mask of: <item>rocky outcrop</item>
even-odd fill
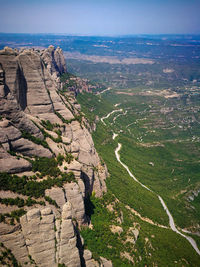
[[[36,116],[38,116],[43,119],[47,119],[51,118],[51,120],[57,121],[59,120],[54,111],[62,112],[60,113],[66,119],[70,119],[74,117],[69,110],[66,110],[65,106],[58,95],[56,91],[60,88],[61,84],[58,76],[67,69],[65,64],[61,68],[61,62],[63,62],[64,58],[60,49],[56,49],[51,46],[47,49],[42,51],[37,51],[33,49],[18,51],[7,48],[0,51],[0,58],[1,68],[5,76],[4,97],[10,92],[9,98],[12,98],[12,103],[16,97],[19,106],[16,108],[23,110],[27,113]],[[5,106],[2,110],[5,114]],[[10,112],[10,106],[6,109]],[[5,104],[8,105],[7,100]],[[53,57],[56,52],[55,58]],[[59,66],[55,63],[58,62]]]
[[[55,217],[50,208],[46,208],[42,210],[36,208],[27,212],[21,219],[22,232],[28,252],[28,255],[31,255],[32,258],[38,266],[55,266],[56,261],[55,248],[55,230],[54,232]],[[48,258],[48,263],[47,261]]]
[[[91,194],[93,190],[96,192],[96,196],[100,197],[103,194],[101,193],[106,191],[106,187],[105,180],[108,174],[106,168],[102,167],[100,160],[95,148],[91,135],[88,130],[80,125],[77,121],[73,121],[66,129],[62,136],[66,136],[71,143],[70,148],[71,153],[75,156],[82,165],[82,170],[81,177],[85,183],[85,187],[86,195]]]
[[[0,224],[0,242],[1,242],[8,248],[12,251],[15,256],[16,260],[22,264],[22,266],[31,266],[31,264],[26,264],[30,262],[30,260],[28,256],[29,255],[28,252],[22,232],[19,226],[12,226],[7,224],[1,223]]]
[[[38,138],[43,139],[43,135],[40,131],[31,120],[30,121],[24,112],[23,112],[21,107],[19,97],[17,101],[17,95],[21,95],[16,81],[16,69],[13,73],[13,68],[17,68],[16,64],[13,64],[13,60],[15,63],[15,58],[16,54],[11,53],[11,60],[10,55],[9,49],[5,49],[2,51],[0,51],[0,116],[4,117],[11,121],[13,125],[14,125],[21,130],[28,132]],[[26,101],[22,102],[25,103]],[[10,91],[13,90],[13,94],[12,91]]]
[[[70,201],[70,202],[72,206],[72,216],[77,219],[78,223],[81,225],[86,224],[87,222],[86,216],[85,213],[84,200],[79,186],[75,183],[68,183],[64,185],[64,188],[67,200]]]
[[[32,142],[26,139],[22,138],[22,134],[16,127],[12,126],[10,122],[7,120],[2,120],[4,121],[0,121],[0,142],[5,150],[10,151],[18,152],[24,154],[22,155],[33,157],[31,156],[36,156],[40,155],[42,157],[52,157],[52,153],[47,149],[40,145],[35,144]]]
[[[63,55],[62,49],[58,47],[55,50],[54,46],[50,45],[49,48],[48,48],[42,52],[41,56],[44,61],[47,65],[47,68],[52,75],[56,74],[59,75],[63,73],[66,73],[67,71],[65,60],[64,56]]]
[[[9,120],[5,119],[1,121],[0,122],[0,172],[17,173],[30,170],[31,170],[31,166],[30,162],[22,158],[18,157],[11,156],[7,151],[11,151],[16,153],[20,153],[24,155],[25,156],[30,156],[30,157],[39,155],[43,157],[52,157],[52,153],[47,149],[40,145],[38,145],[26,139],[22,138],[22,134],[19,129],[18,129],[11,124]]]
[[[62,138],[64,143],[69,145],[64,147],[64,150],[72,153],[78,160],[81,165],[79,184],[81,188],[83,195],[88,194],[95,190],[97,196],[101,196],[103,191],[106,191],[105,179],[107,175],[106,169],[101,166],[99,157],[94,147],[93,141],[89,132],[80,122],[75,120],[75,116],[81,112],[74,107],[74,101],[71,93],[68,102],[66,97],[59,93],[62,87],[59,76],[66,71],[66,65],[61,49],[51,46],[44,50],[26,49],[19,51],[8,48],[0,51],[0,103],[0,114],[10,122],[9,126],[1,128],[4,141],[2,143],[5,150],[8,149],[8,144],[12,145],[13,150],[20,153],[25,156],[34,156],[51,157],[52,153],[48,150],[20,137],[20,131],[24,131],[40,139],[44,138],[40,130],[32,121],[48,120],[53,124],[57,124],[62,126]],[[18,129],[18,136],[13,140],[9,138],[7,131],[9,128],[16,132]],[[56,147],[50,139],[49,144],[52,149]],[[56,149],[55,154],[59,154],[59,149]],[[62,149],[61,154],[64,154]]]
[[[191,202],[194,201],[195,198],[198,197],[198,196],[200,192],[200,188],[198,187],[200,187],[198,184],[195,189],[194,187],[194,189],[189,191],[189,192],[186,193],[186,199]]]
[[[101,267],[113,267],[112,262],[102,257],[100,257],[101,265]]]
[[[17,158],[13,156],[12,156],[1,147],[0,148],[0,168],[1,172],[17,173],[31,170],[31,163],[26,160],[21,158]]]
[[[55,216],[50,208],[46,208],[41,210],[37,209],[30,210],[27,215],[23,216],[21,220],[22,230],[26,245],[30,255],[37,265],[42,267],[49,266],[57,266],[57,263],[62,263],[70,267],[80,266],[80,258],[78,249],[76,246],[77,241],[72,220],[71,205],[68,201],[63,207],[61,218],[56,223]]]
[[[63,208],[63,207],[68,200],[71,204],[72,212],[72,217],[77,221],[79,225],[82,225],[87,224],[87,218],[86,220],[84,201],[82,193],[77,183],[66,183],[63,187],[63,188],[54,187],[45,191],[45,195],[56,201],[57,205],[61,208]]]
[[[88,267],[111,267],[113,266],[111,261],[108,260],[102,257],[101,256],[99,262],[95,261],[92,257],[92,253],[87,248],[85,251],[84,249],[84,253],[83,255],[85,262],[85,266]]]
[[[97,262],[93,259],[92,260],[92,255],[91,251],[87,250],[84,250],[84,254],[83,255],[85,262],[85,266],[88,267],[99,267],[99,263]]]
[[[15,227],[4,224],[1,224],[1,235],[0,239],[7,247],[13,251],[17,260],[23,264],[24,266],[32,262],[41,267],[57,267],[59,262],[60,263],[70,267],[81,267],[79,251],[77,247],[77,238],[72,219],[72,211],[70,202],[67,202],[63,207],[61,217],[57,217],[49,207],[41,209],[35,208],[28,211],[27,214],[22,217],[20,221],[21,226]]]
[[[64,263],[68,266],[72,266],[76,267],[80,266],[80,258],[78,249],[76,248],[77,240],[72,221],[72,208],[70,202],[68,202],[63,206],[62,217],[62,222],[58,231],[59,242],[58,243],[58,259],[60,263]]]
[[[29,266],[32,262],[39,267],[48,266],[58,266],[58,262],[69,267],[78,267],[85,262],[86,266],[100,266],[92,257],[91,252],[87,251],[81,254],[80,250],[77,226],[88,226],[88,219],[85,213],[84,199],[94,191],[99,198],[106,190],[105,178],[108,176],[106,166],[102,165],[96,150],[90,133],[81,119],[82,114],[72,92],[63,92],[60,75],[66,71],[65,59],[60,48],[49,47],[43,50],[27,49],[17,51],[7,47],[0,51],[0,172],[7,172],[12,174],[19,173],[22,177],[25,171],[32,171],[31,161],[36,157],[45,157],[49,158],[63,156],[64,160],[58,167],[62,173],[73,172],[76,182],[66,183],[46,189],[45,194],[56,206],[51,205],[46,201],[46,209],[35,204],[33,209],[27,208],[27,214],[20,218],[20,224],[12,226],[2,223],[2,234],[0,239],[13,253],[22,266]],[[31,174],[25,173],[30,179],[39,179],[40,173],[32,178]],[[107,266],[102,260],[101,266]],[[47,175],[41,179],[47,179]],[[43,195],[42,201],[46,200]],[[44,123],[49,124],[47,128]]]

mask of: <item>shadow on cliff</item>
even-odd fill
[[[87,216],[91,221],[91,217],[94,213],[95,206],[94,205],[91,201],[90,198],[90,196],[87,196],[84,201],[85,207],[85,212]]]
[[[86,265],[85,260],[83,254],[84,256],[84,245],[82,243],[82,238],[81,238],[79,230],[76,228],[75,229],[77,237],[77,247],[79,251],[80,259],[81,263],[81,267],[86,267]]]
[[[27,83],[23,72],[19,66],[18,65],[17,74],[18,79],[17,81],[17,85],[18,89],[17,96],[19,103],[23,111],[26,109],[27,105]]]
[[[95,179],[94,177],[94,173],[92,178],[91,180],[85,172],[82,172],[81,175],[81,179],[83,180],[85,187],[85,200],[84,198],[85,210],[86,216],[90,218],[88,219],[91,219],[91,215],[95,213],[94,212],[95,207],[92,202],[91,203],[90,197],[93,191],[94,179]],[[92,183],[91,181],[92,179]]]

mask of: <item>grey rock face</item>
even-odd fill
[[[101,267],[113,267],[112,262],[106,259],[107,258],[100,257],[101,263]]]
[[[41,211],[35,208],[27,212],[27,214],[21,218],[22,231],[29,254],[38,266],[55,266],[56,261],[55,248],[55,234],[54,227],[55,217],[52,213],[51,209],[47,208],[47,209]],[[48,263],[47,261],[48,258]]]
[[[79,187],[76,183],[68,183],[64,185],[64,188],[67,200],[68,201],[71,203],[72,209],[72,216],[77,219],[78,223],[81,224],[87,224],[87,219],[86,219],[84,202],[82,194]]]
[[[58,244],[58,258],[60,263],[63,263],[70,267],[77,267],[81,266],[80,263],[80,258],[78,249],[76,247],[77,240],[75,234],[74,228],[72,222],[71,204],[72,203],[68,202],[63,206],[62,215],[62,223],[60,229],[59,236],[60,234],[60,240]]]
[[[18,262],[19,262],[23,265],[21,266],[31,266],[29,265],[24,264],[28,262],[29,262],[28,253],[28,251],[25,242],[22,232],[19,227],[14,227],[7,224],[1,223],[0,226],[1,231],[0,234],[0,241],[4,243],[5,246],[11,250],[14,254]]]
[[[18,152],[26,156],[36,156],[40,155],[42,157],[52,157],[52,153],[47,149],[40,145],[35,144],[32,142],[26,139],[22,138],[22,134],[21,133],[16,127],[12,126],[10,122],[7,120],[2,120],[4,121],[0,121],[0,141],[2,148],[4,148],[5,152],[10,150],[13,151]],[[26,160],[20,159],[20,162],[27,162]],[[7,169],[8,173],[9,172],[11,170]],[[6,171],[5,167],[4,165],[4,168]]]
[[[33,115],[37,115],[41,113],[53,113],[53,109],[51,101],[48,94],[47,88],[44,81],[45,78],[43,70],[44,70],[44,64],[41,59],[39,54],[36,53],[29,50],[24,50],[23,52],[18,55],[17,59],[23,72],[23,74],[25,78],[25,82],[26,88],[22,88],[25,90],[26,96],[26,102],[23,106],[26,113],[29,113]]]
[[[56,50],[52,45],[47,49],[39,52],[32,49],[17,52],[11,49],[6,48],[0,51],[0,67],[1,77],[5,73],[4,84],[4,91],[1,87],[0,94],[3,98],[10,93],[9,102],[17,102],[14,109],[19,111],[18,113],[23,110],[31,115],[38,116],[44,119],[49,119],[50,116],[54,121],[58,120],[57,116],[55,115],[54,110],[58,111],[67,119],[73,118],[73,116],[69,110],[66,110],[65,106],[56,91],[61,86],[59,76],[62,73],[66,70],[65,60],[62,53],[62,50],[58,48]],[[14,117],[12,112],[13,108],[11,108],[8,102],[4,100],[5,103],[3,108],[0,112],[10,114],[12,119]],[[17,114],[20,118],[24,116],[24,114]]]
[[[24,159],[20,158],[18,159],[12,156],[1,147],[0,148],[0,168],[1,172],[17,173],[25,171],[27,171],[31,170],[31,164],[27,161]]]
[[[76,267],[81,266],[76,233],[73,222],[74,218],[79,225],[87,225],[87,219],[85,213],[84,198],[95,190],[97,198],[101,196],[106,190],[105,180],[107,175],[106,167],[101,165],[99,157],[95,149],[91,135],[84,125],[74,118],[80,115],[80,107],[76,103],[73,93],[68,96],[64,96],[59,91],[62,87],[59,76],[66,71],[65,59],[60,48],[50,47],[44,50],[25,49],[20,51],[6,48],[0,51],[0,172],[19,173],[31,170],[31,163],[22,157],[27,155],[30,159],[35,156],[44,157],[51,157],[71,153],[74,159],[68,164],[65,160],[59,168],[63,172],[73,172],[77,183],[65,183],[62,188],[53,187],[45,191],[45,195],[55,200],[59,207],[52,207],[53,211],[48,207],[44,208],[35,208],[28,211],[20,220],[20,224],[14,227],[5,224],[1,224],[1,234],[0,239],[13,253],[22,266],[31,266],[28,255],[30,255],[37,266],[58,266],[58,263],[62,263],[69,267]],[[42,120],[49,120],[52,124],[56,124],[59,130],[59,141],[54,141],[58,136],[53,130],[47,131],[50,136],[45,138],[41,132]],[[27,139],[22,137],[23,131],[33,136],[48,143],[50,150],[38,144],[31,138]],[[90,252],[86,251],[84,255],[87,266],[100,266],[92,258]],[[18,156],[11,156],[10,151],[16,152]]]
[[[27,212],[27,214],[22,217],[20,221],[22,229],[21,237],[24,241],[24,245],[28,252],[28,253],[34,261],[36,265],[41,267],[56,266],[60,263],[62,263],[70,267],[80,267],[80,258],[78,248],[76,247],[77,239],[72,221],[71,203],[67,202],[63,207],[61,218],[56,220],[55,216],[50,207],[42,209],[35,208]]]
[[[42,58],[47,65],[47,68],[50,72],[52,74],[56,73],[57,74],[61,74],[67,72],[67,70],[64,55],[63,57],[62,48],[61,50],[58,46],[55,50],[54,46],[50,45],[42,54]]]
[[[74,183],[67,183],[63,186],[63,190],[62,188],[54,187],[45,191],[45,195],[48,196],[54,200],[55,200],[59,207],[62,209],[68,200],[71,204],[71,207],[72,217],[76,219],[79,225],[87,224],[87,218],[86,220],[84,201],[82,193],[78,184]]]
[[[45,191],[45,195],[50,197],[51,199],[55,200],[58,206],[62,209],[63,206],[66,202],[67,201],[66,198],[64,190],[61,188],[55,187],[50,188],[52,189],[46,189]]]
[[[86,195],[91,194],[93,190],[96,192],[96,196],[101,197],[103,192],[106,192],[106,187],[105,180],[108,175],[106,167],[101,166],[100,160],[95,148],[91,135],[88,130],[80,125],[78,121],[73,121],[66,129],[64,133],[63,132],[64,137],[68,137],[70,142],[71,153],[78,157],[78,161],[83,165],[81,170],[82,174],[82,178],[85,184],[85,191]]]
[[[3,57],[0,51],[0,77],[1,75],[0,82],[0,115],[7,118],[9,120],[17,127],[21,130],[28,132],[41,139],[43,139],[43,136],[39,129],[37,128],[33,122],[29,120],[25,113],[23,112],[17,99],[11,92],[10,89],[11,87],[12,89],[14,94],[16,94],[16,92],[15,88],[17,87],[16,78],[16,74],[15,72],[13,73],[12,65],[12,61],[10,64],[10,70],[7,64],[10,62],[4,54],[3,53]],[[2,64],[4,64],[5,69],[7,69],[8,75],[7,73],[7,77],[8,81],[6,85],[5,72],[3,68]],[[8,86],[7,84],[10,84],[10,88]],[[13,82],[15,86],[14,88],[13,86]],[[15,77],[12,77],[13,74]],[[15,61],[15,59],[12,60]]]
[[[59,70],[59,72],[60,74],[68,72],[67,71],[64,55],[63,57],[63,54],[62,49],[58,47],[57,47],[54,53],[54,58]]]
[[[59,116],[68,121],[74,119],[70,106],[74,105],[74,99],[70,95],[71,103],[65,102],[66,100],[62,96],[58,94],[58,90],[62,87],[59,76],[62,73],[66,71],[65,59],[60,48],[55,49],[52,45],[49,48],[39,51],[32,49],[19,51],[6,48],[0,51],[0,114],[11,122],[11,126],[7,127],[6,130],[11,129],[14,131],[14,127],[19,130],[27,132],[40,139],[44,138],[41,132],[38,128],[29,118],[36,117],[41,120],[48,120],[52,123],[63,124]],[[66,125],[65,129],[62,133],[63,141],[69,146],[65,149],[70,152],[77,158],[82,167],[80,173],[80,178],[78,182],[81,188],[83,195],[88,194],[95,190],[97,196],[101,196],[103,191],[106,191],[105,181],[106,175],[106,171],[100,171],[100,160],[96,151],[89,131],[76,120],[71,123]],[[10,143],[15,151],[27,156],[34,156],[51,157],[52,153],[46,149],[20,137],[13,139],[6,134],[5,127],[2,133],[4,140],[2,144],[8,150]],[[73,107],[74,114],[77,114],[75,107]],[[51,142],[51,147],[55,147]],[[59,152],[57,148],[56,155]],[[56,114],[58,112],[59,118]],[[96,170],[94,173],[94,167]]]
[[[111,261],[107,260],[106,258],[100,257],[100,264],[92,258],[92,254],[90,250],[87,249],[85,250],[84,251],[83,257],[85,261],[85,266],[88,267],[111,267],[113,266]]]

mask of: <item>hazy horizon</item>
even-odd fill
[[[200,15],[199,17],[200,4],[200,0],[170,0],[166,1],[160,0],[104,0],[98,1],[87,0],[83,1],[79,0],[60,0],[56,2],[52,0],[17,0],[8,0],[6,1],[0,0],[1,9],[0,24],[0,32],[5,33],[44,34],[61,34],[79,36],[124,36],[137,35],[184,34],[200,34]]]
[[[71,33],[63,33],[43,32],[33,32],[35,33],[27,32],[0,32],[0,34],[4,34],[7,35],[11,34],[22,35],[53,35],[57,36],[76,37],[116,37],[136,37],[155,36],[200,36],[200,33],[160,33],[147,33],[129,34],[107,34],[103,35],[99,34],[98,35],[93,34]]]

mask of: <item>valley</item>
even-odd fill
[[[65,104],[73,113],[73,121],[63,120],[58,111],[53,115],[59,122],[61,126],[49,125],[48,121],[39,120],[39,126],[47,130],[53,128],[58,131],[53,140],[63,146],[68,144],[61,139],[57,140],[60,127],[63,132],[60,137],[65,133],[61,124],[65,124],[66,129],[70,126],[74,132],[74,124],[80,125],[80,131],[86,130],[92,134],[95,148],[99,156],[99,163],[93,166],[92,162],[86,169],[88,155],[84,156],[85,144],[78,159],[76,148],[72,142],[71,149],[75,163],[84,161],[84,172],[89,172],[91,183],[96,183],[96,187],[101,186],[102,181],[98,182],[97,169],[105,168],[108,172],[105,182],[107,188],[99,195],[98,190],[87,189],[91,194],[84,194],[84,204],[88,227],[82,225],[76,226],[84,240],[83,249],[92,252],[92,260],[99,262],[103,259],[111,260],[114,267],[145,266],[198,266],[200,257],[200,179],[200,156],[200,65],[199,61],[200,47],[200,41],[199,36],[170,36],[97,37],[34,35],[36,36],[23,35],[19,37],[0,34],[1,46],[11,44],[13,48],[32,47],[46,47],[51,43],[59,46],[63,49],[67,64],[67,74],[62,74],[60,79],[63,84],[56,92]],[[75,167],[66,165],[70,170]],[[79,173],[78,182],[82,181]],[[52,87],[50,93],[54,95]],[[58,144],[56,149],[60,152]],[[91,174],[97,174],[95,178]],[[46,138],[50,142],[47,134]]]
[[[161,98],[152,99],[148,100],[149,96],[141,96],[121,94],[115,94],[115,90],[113,89],[100,95],[90,97],[90,94],[79,95],[78,99],[85,108],[85,114],[90,114],[88,107],[93,109],[93,113],[97,115],[101,114],[101,118],[97,125],[97,130],[92,134],[98,151],[105,161],[108,166],[109,172],[111,176],[107,181],[108,187],[115,196],[126,206],[127,205],[136,211],[135,215],[146,219],[155,225],[165,227],[169,230],[169,219],[165,212],[166,207],[161,198],[163,198],[171,213],[174,219],[176,227],[174,225],[172,218],[170,225],[175,232],[179,232],[183,236],[182,228],[197,233],[199,228],[198,203],[195,210],[193,204],[188,198],[188,194],[192,194],[193,188],[198,187],[198,179],[199,175],[198,166],[198,157],[199,149],[198,138],[196,139],[188,133],[180,139],[178,138],[181,128],[175,126],[175,116],[172,115],[167,117],[162,114],[158,108],[153,113],[147,104],[154,100],[158,107],[160,101],[167,101]],[[120,156],[122,162],[129,166],[129,175],[134,173],[136,181],[129,181],[128,175],[115,163],[116,159],[114,153],[117,153],[117,144],[121,143]],[[107,108],[109,107],[111,111],[103,116],[101,106],[96,104],[97,101],[104,106],[104,101]],[[191,236],[199,245],[199,237],[193,234]],[[189,237],[191,243],[193,243],[193,247],[199,254],[199,249]],[[142,188],[137,185],[138,179],[143,184]],[[187,178],[190,171],[190,177],[193,177],[192,181]],[[163,197],[158,198],[154,191]],[[166,127],[166,124],[172,124],[171,119],[174,124]],[[171,266],[165,264],[163,260],[163,266]],[[107,101],[110,100],[110,107]],[[139,231],[144,231],[145,227]],[[167,137],[170,132],[171,136]],[[182,249],[180,253],[184,253]],[[192,145],[192,152],[190,149]]]
[[[106,66],[106,73],[104,73],[104,65],[100,62],[95,64],[84,61],[85,67],[83,73],[106,85],[112,88],[94,96],[90,94],[79,95],[78,99],[83,111],[90,120],[96,122],[97,128],[93,135],[97,149],[107,165],[111,176],[107,183],[108,187],[115,196],[126,206],[133,209],[139,218],[145,218],[155,225],[159,225],[169,228],[169,215],[172,229],[183,237],[188,234],[187,241],[192,242],[195,253],[199,254],[200,239],[199,234],[199,197],[198,193],[199,183],[199,142],[200,130],[199,126],[200,104],[200,93],[198,79],[192,85],[189,80],[182,78],[181,84],[177,85],[177,77],[168,79],[165,85],[161,81],[168,72],[170,76],[172,71],[166,71],[167,67],[156,83],[151,82],[147,85],[146,80],[147,76],[140,76],[140,82],[132,87],[128,85],[129,80],[123,70],[124,64],[119,66],[119,72],[115,72],[116,67],[112,64]],[[118,153],[117,146],[121,143],[120,158],[130,175],[134,172],[135,181],[130,181],[128,175],[115,163],[116,159],[113,152]],[[175,266],[172,262],[167,264],[163,259],[161,266]],[[147,262],[155,263],[153,255]],[[84,73],[87,66],[93,72]],[[105,76],[98,72],[97,68],[102,69]],[[72,65],[76,70],[76,62],[71,61]],[[143,189],[138,187],[137,181],[142,184]],[[169,210],[166,217],[165,210],[167,205]],[[131,66],[128,71],[133,76]],[[159,195],[158,200],[152,191]],[[182,250],[178,253],[185,253],[182,244]],[[145,232],[146,225],[140,232]],[[157,246],[163,246],[158,241]],[[145,68],[141,64],[138,68]],[[151,80],[156,80],[153,75]],[[78,73],[82,70],[77,68]],[[196,246],[192,239],[197,242]],[[113,75],[118,76],[116,80]],[[183,266],[188,265],[182,262]]]

